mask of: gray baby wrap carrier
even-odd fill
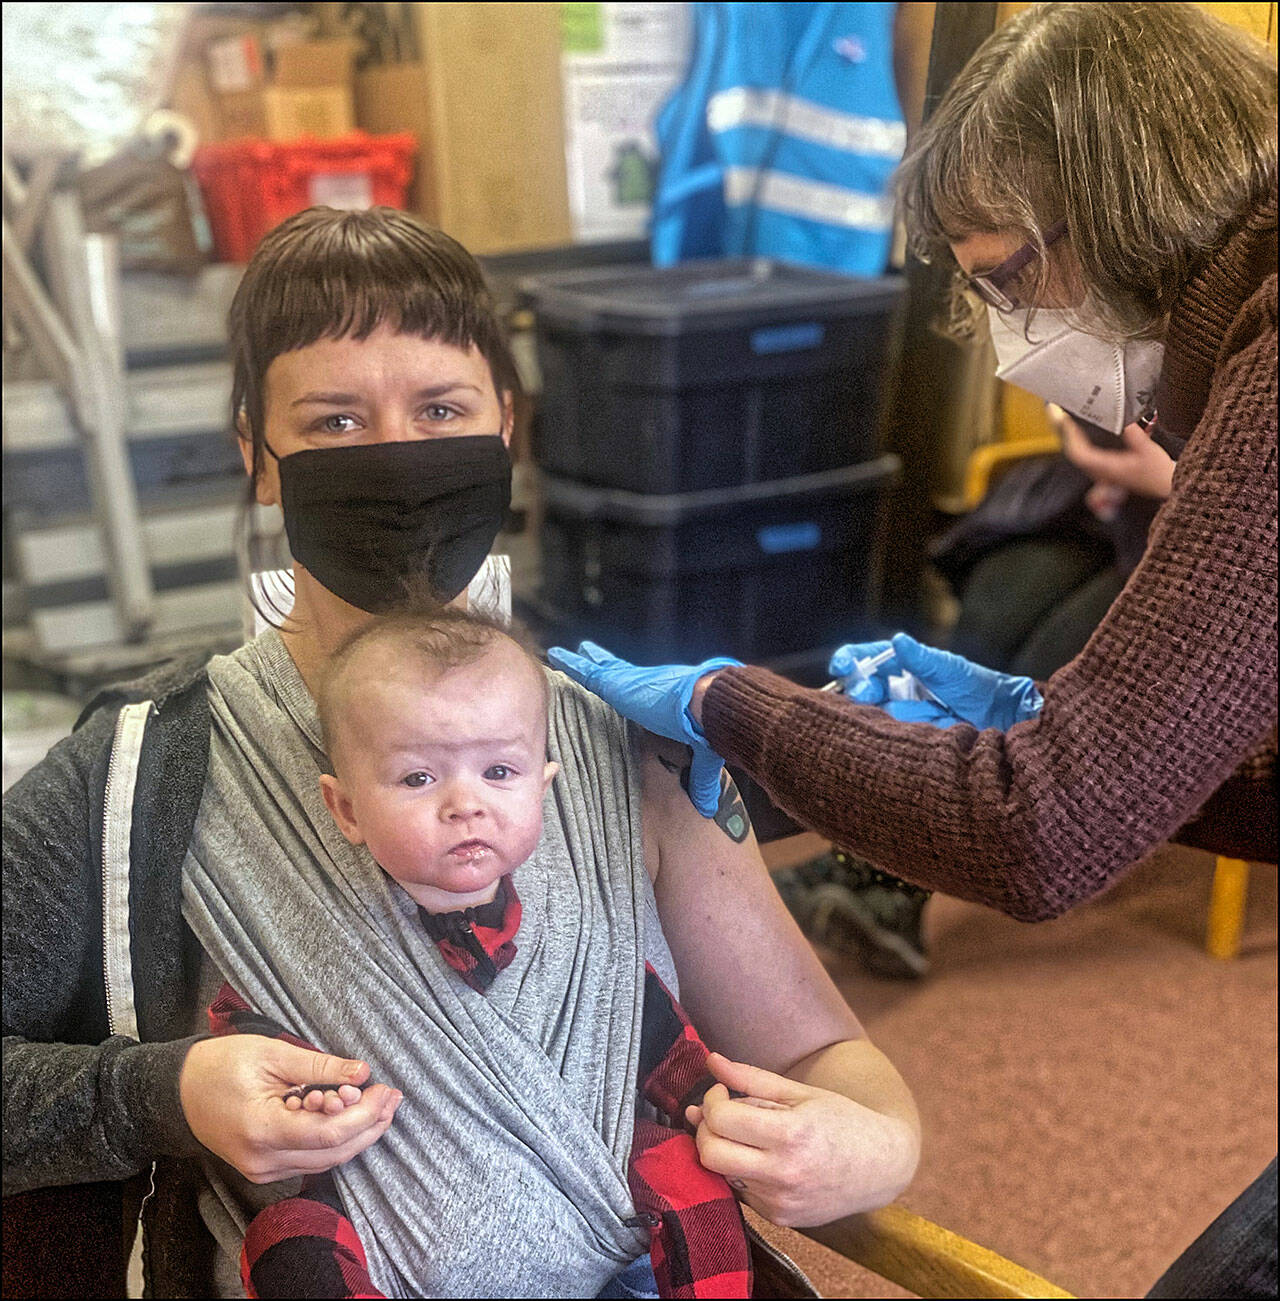
[[[184,876],[184,915],[224,977],[256,1008],[327,1051],[369,1061],[374,1077],[406,1095],[390,1130],[362,1154],[334,1171],[345,1208],[365,1248],[374,1282],[390,1296],[590,1296],[647,1246],[647,1233],[623,1223],[635,1212],[625,1176],[633,1130],[646,955],[674,990],[670,958],[659,929],[642,852],[639,773],[625,721],[557,673],[551,675],[549,755],[562,766],[545,799],[542,841],[515,877],[524,911],[515,958],[485,995],[472,990],[448,966],[422,926],[416,905],[366,852],[344,840],[323,803],[317,776],[327,769],[312,701],[275,631],[210,664],[213,737],[209,776]]]

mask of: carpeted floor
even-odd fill
[[[891,1057],[915,1092],[924,1124],[924,1156],[916,1181],[900,1201],[914,1211],[1003,1254],[1081,1297],[1137,1297],[1220,1210],[1260,1172],[1276,1151],[1276,869],[1253,868],[1243,951],[1235,961],[1219,962],[1204,953],[1203,937],[1213,860],[1204,854],[1166,848],[1141,865],[1107,895],[1054,922],[1027,927],[981,907],[938,897],[926,912],[933,971],[920,983],[889,983],[868,977],[850,960],[823,949],[821,955],[875,1042]],[[896,1297],[908,1295],[795,1233],[769,1228],[769,1236],[796,1258],[825,1296]]]

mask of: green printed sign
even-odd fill
[[[570,54],[595,54],[604,50],[604,16],[602,3],[570,2],[565,1],[560,4],[563,51]]]

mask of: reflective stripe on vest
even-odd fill
[[[776,130],[793,137],[847,152],[898,161],[905,150],[906,130],[902,121],[844,113],[774,89],[735,87],[715,94],[709,99],[706,112],[708,129],[716,135],[741,126]]]
[[[758,167],[729,167],[724,173],[724,195],[727,205],[737,206],[755,202],[759,207],[851,229],[879,232],[889,230],[892,225],[894,207],[891,196],[865,194],[827,183],[805,180],[779,171],[765,171],[762,176]]]

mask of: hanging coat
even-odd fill
[[[698,3],[694,5],[694,42],[688,74],[659,112],[655,125],[661,158],[653,207],[651,256],[658,266],[700,257],[766,256],[863,275],[882,275],[888,263],[894,214],[889,182],[905,146],[905,129],[893,72],[893,30],[896,5],[889,3]]]

